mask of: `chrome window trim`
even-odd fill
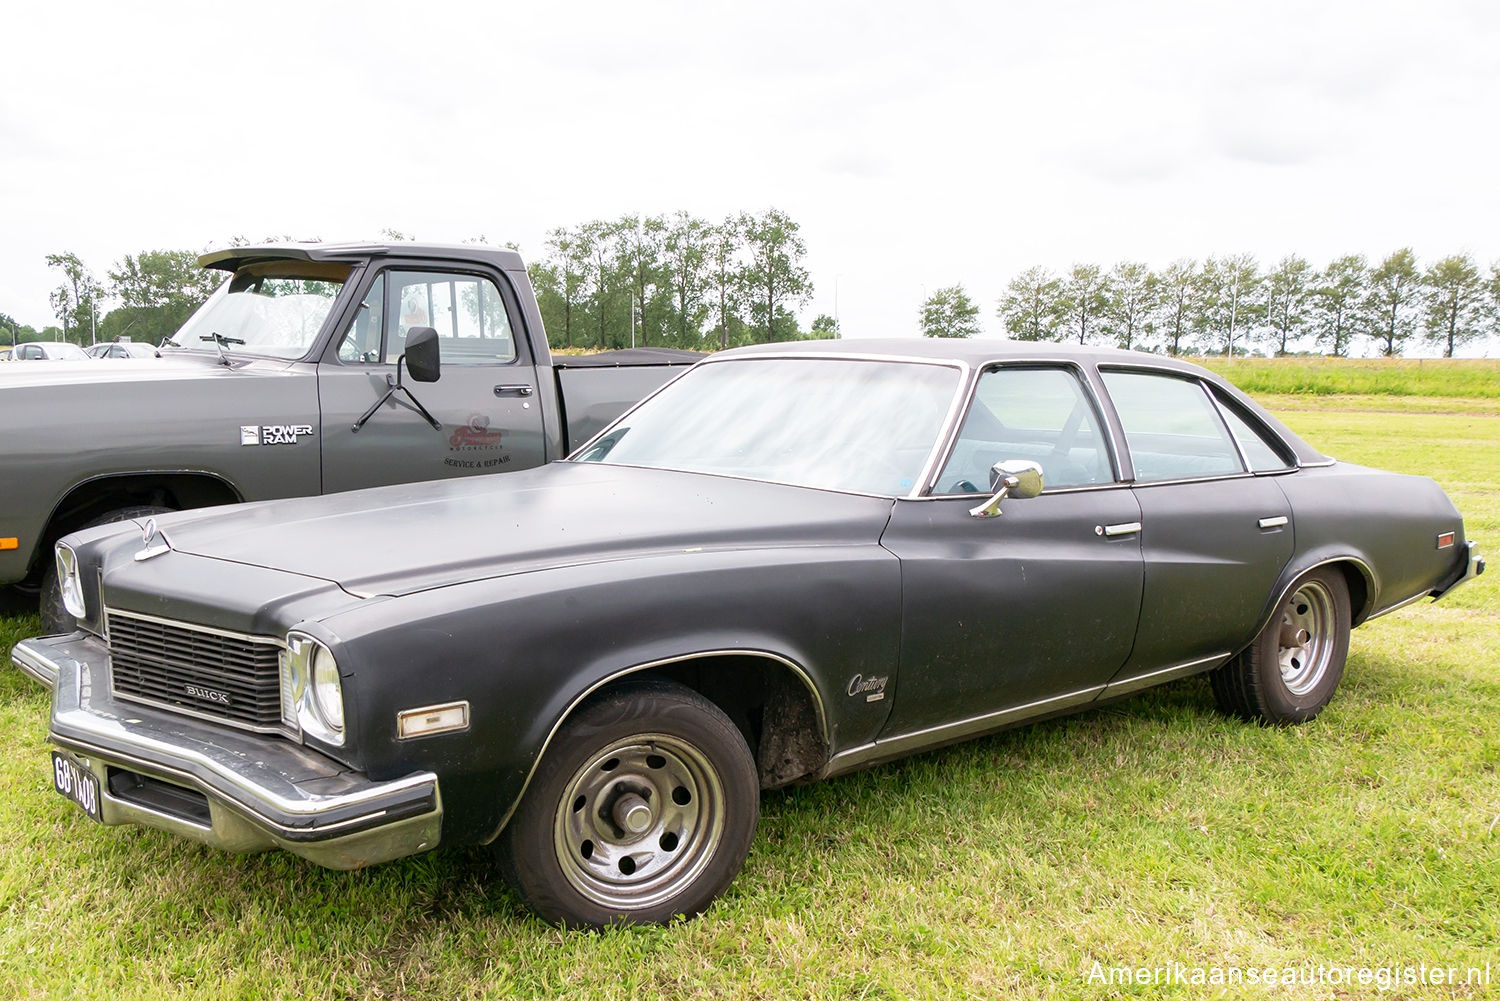
[[[956,446],[962,423],[977,396],[978,383],[986,373],[1002,368],[1023,369],[1070,370],[1069,374],[1075,377],[1085,401],[1091,408],[1097,424],[1095,431],[1110,461],[1110,472],[1116,478],[1110,483],[1088,484],[1050,490],[1044,486],[1043,494],[1110,488],[1129,484],[1121,478],[1122,468],[1110,428],[1088,375],[1088,367],[1076,359],[1042,357],[1037,359],[994,360],[974,367],[968,382],[968,387],[958,417],[947,430],[941,453],[929,476],[918,482],[920,488],[907,499],[936,499],[973,497],[979,494],[936,494],[937,480]]]
[[[783,481],[657,466],[641,466],[624,463],[606,463],[624,468],[652,469],[701,475],[712,475],[749,482],[764,483],[857,496],[872,497],[889,500],[918,496],[935,461],[935,453],[946,439],[965,393],[965,386],[973,384],[973,366],[961,359],[921,358],[873,353],[849,352],[809,353],[775,352],[732,357],[710,356],[687,368],[679,375],[669,380],[612,421],[581,445],[574,449],[563,461],[574,462],[597,441],[606,436],[631,414],[691,372],[703,366],[753,360],[795,360],[848,361],[923,365],[955,369],[959,374],[958,384],[951,396],[948,410],[911,491],[907,494],[880,494],[788,483]]]
[[[1210,397],[1220,414],[1222,422],[1229,426],[1228,416],[1233,416],[1246,425],[1251,432],[1275,453],[1279,450],[1265,441],[1266,434],[1270,434],[1282,451],[1293,456],[1292,463],[1286,464],[1282,456],[1278,454],[1284,464],[1273,469],[1255,470],[1234,432],[1232,426],[1229,427],[1229,433],[1241,455],[1243,463],[1247,470],[1258,475],[1278,473],[1293,470],[1298,466],[1296,451],[1269,427],[1262,426],[1259,430],[1246,416],[1240,414],[1209,385],[1204,383]]]
[[[284,639],[240,632],[137,612],[116,610],[103,606],[100,611],[106,651],[109,657],[107,674],[109,696],[121,701],[144,705],[207,722],[230,727],[241,731],[284,736],[299,742],[300,734],[294,729],[285,725],[253,725],[232,719],[129,693],[116,690],[113,656],[109,646],[109,621],[112,616],[131,619],[274,647],[281,651],[287,650]],[[281,682],[278,676],[278,694]]]

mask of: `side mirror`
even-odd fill
[[[990,472],[990,484],[993,495],[984,503],[969,510],[971,517],[982,518],[998,517],[1001,513],[1000,504],[1006,498],[1027,499],[1035,497],[1042,492],[1044,484],[1043,470],[1039,463],[1027,460],[1008,460],[995,463]]]
[[[405,343],[404,357],[407,371],[415,382],[430,383],[439,381],[441,368],[438,335],[433,327],[414,327],[408,331]]]

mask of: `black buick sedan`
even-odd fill
[[[705,909],[741,868],[756,826],[759,790],[829,776],[1205,672],[1225,712],[1274,725],[1310,720],[1335,696],[1353,626],[1422,597],[1441,597],[1484,568],[1452,503],[1431,480],[1358,467],[1321,454],[1220,378],[1185,363],[1135,353],[989,342],[840,341],[734,350],[707,359],[620,418],[566,461],[530,471],[183,513],[82,531],[58,545],[59,578],[80,632],[19,643],[14,662],[52,688],[53,782],[97,822],[151,826],[236,851],[283,848],[327,866],[351,869],[447,844],[490,843],[518,896],[547,920],[587,926],[665,920]]]

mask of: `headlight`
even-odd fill
[[[330,651],[320,645],[315,648],[312,664],[312,690],[315,708],[322,720],[333,732],[342,733],[344,725],[341,684],[337,666]]]
[[[76,619],[85,618],[86,610],[76,554],[68,545],[58,543],[55,549],[58,579],[63,603],[67,612]]]
[[[335,660],[330,650],[317,640],[303,633],[288,633],[286,649],[281,658],[281,686],[282,714],[284,722],[331,745],[341,746],[344,739],[344,713],[342,699],[341,680]]]

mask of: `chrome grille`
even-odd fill
[[[282,729],[279,665],[280,642],[272,638],[242,635],[131,613],[105,611],[114,695],[188,713],[219,719],[253,729]]]

